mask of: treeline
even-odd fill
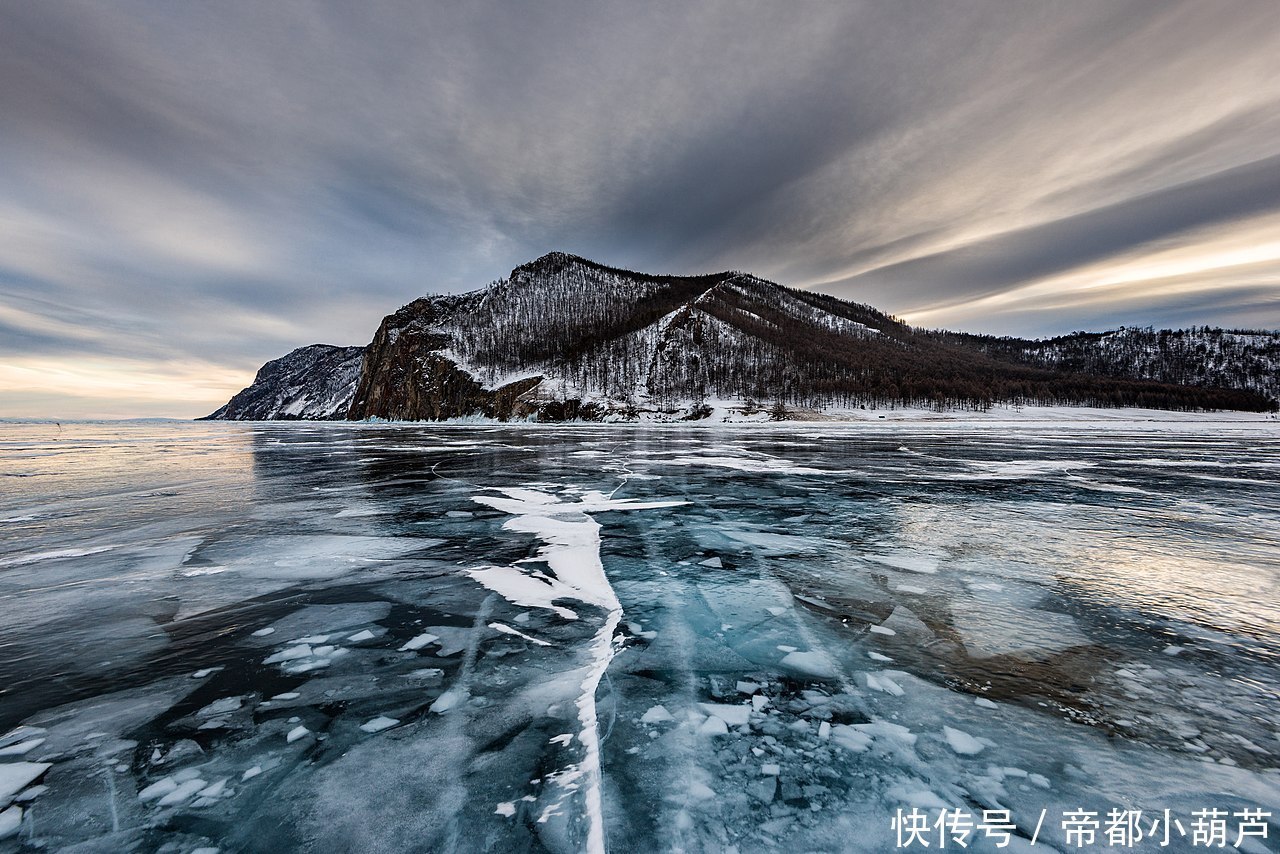
[[[662,348],[671,354],[654,374],[653,396],[708,396],[782,400],[795,406],[986,408],[995,405],[1084,405],[1102,407],[1135,406],[1177,410],[1222,409],[1267,410],[1272,404],[1263,395],[1247,390],[1201,388],[1078,372],[1063,372],[1009,362],[919,333],[869,308],[846,304],[839,315],[863,328],[817,323],[796,306],[831,301],[747,278],[719,286],[671,330]]]
[[[923,334],[937,340],[977,350],[999,359],[1069,373],[1079,373],[1214,388],[1249,389],[1275,400],[1280,397],[1280,332],[1233,330],[1201,326],[1180,330],[1156,330],[1152,328],[1126,328],[1100,333],[1078,332],[1054,338],[1035,340],[934,331]]]

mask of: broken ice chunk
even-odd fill
[[[287,743],[292,743],[309,735],[310,733],[309,729],[302,725],[298,725],[287,733],[286,738]]]
[[[205,798],[215,798],[220,796],[225,789],[228,778],[222,778],[204,788],[197,793],[198,797]]]
[[[648,724],[666,722],[675,720],[669,711],[662,705],[655,705],[647,710],[641,717],[640,722]]]
[[[449,711],[462,702],[467,698],[467,694],[463,689],[455,688],[451,688],[440,695],[437,699],[430,707],[430,711],[437,713],[444,713]]]
[[[945,810],[948,806],[936,794],[926,787],[919,780],[916,785],[905,784],[892,787],[885,793],[891,799],[903,802],[911,806],[926,810]]]
[[[894,661],[893,659],[882,654],[872,651],[868,651],[867,654],[868,658],[875,661],[885,663]]]
[[[746,681],[738,681],[735,687],[738,692],[750,695],[754,694],[760,690],[762,686],[758,683]]]
[[[794,651],[786,654],[781,661],[781,665],[808,675],[825,678],[832,678],[836,676],[834,667],[828,656],[819,651]]]
[[[260,775],[263,771],[262,767],[258,765],[255,765],[244,771],[241,777],[241,781],[246,781]]]
[[[219,715],[223,715],[240,709],[242,705],[242,699],[239,697],[230,697],[217,700],[209,704],[196,712],[196,717],[211,717]]]
[[[896,633],[893,629],[879,625],[872,625],[868,628],[871,633],[889,636],[895,635]]]
[[[984,697],[977,697],[974,702],[978,707],[988,709],[994,709],[998,708],[996,703]]]
[[[747,724],[749,720],[750,707],[746,705],[738,705],[699,703],[699,708],[705,713],[718,718],[728,725],[733,726],[739,726]]]
[[[32,782],[41,776],[51,765],[50,763],[36,762],[15,762],[11,763],[0,764],[0,803],[5,803],[14,795],[24,789]]]
[[[769,699],[765,696],[761,694],[757,694],[752,696],[751,700],[753,709],[757,712],[760,712],[763,708],[769,704]]]
[[[698,781],[694,781],[689,783],[687,791],[690,797],[695,800],[710,800],[716,798],[716,792],[704,783]]]
[[[780,775],[781,771],[780,766],[775,763],[762,764],[760,768],[761,775],[766,776],[771,776],[776,777]]]
[[[439,640],[439,636],[429,633],[422,633],[407,641],[400,649],[400,651],[416,651],[434,642]]]
[[[380,715],[361,725],[359,728],[366,733],[376,733],[397,725],[400,720]]]
[[[153,783],[141,790],[138,794],[138,799],[144,802],[160,798],[174,791],[177,787],[177,783],[170,777],[165,777]]]
[[[159,800],[158,805],[163,807],[181,803],[187,800],[197,792],[206,787],[207,781],[197,777],[179,784],[171,791]]]
[[[30,739],[26,741],[0,748],[0,757],[17,756],[24,755],[45,742],[44,737]]]
[[[698,562],[698,566],[703,566],[711,568],[723,568],[723,563],[720,557],[716,556]]]
[[[937,572],[938,562],[934,558],[909,554],[895,554],[893,555],[868,555],[867,557],[876,562],[898,569],[923,574],[933,574]]]
[[[842,724],[831,728],[831,740],[838,745],[853,752],[865,752],[872,744],[872,735],[855,729],[851,726]]]
[[[253,636],[261,637],[270,635],[274,633],[277,629],[270,627],[257,630],[252,633]]]
[[[885,738],[898,741],[908,746],[914,746],[917,740],[917,736],[904,726],[881,720],[876,720],[866,724],[857,724],[851,725],[852,729],[860,733],[879,738]]]
[[[961,755],[975,755],[984,749],[984,745],[968,733],[944,725],[943,733],[947,742],[954,752]]]
[[[866,686],[870,689],[880,691],[895,696],[902,696],[905,692],[899,685],[888,676],[883,673],[865,673]]]
[[[514,802],[503,802],[496,805],[495,814],[507,817],[512,817],[515,813],[515,806]]]
[[[192,678],[199,679],[204,678],[217,671],[221,670],[221,667],[211,667],[209,668],[203,668],[192,673]]]
[[[312,649],[310,645],[303,644],[298,646],[289,647],[266,658],[263,663],[268,664],[277,663],[310,657],[312,654]]]
[[[439,680],[443,675],[443,670],[439,668],[421,668],[402,675],[402,678],[408,678],[428,680]]]
[[[8,839],[11,836],[16,835],[22,823],[23,815],[23,809],[17,806],[11,806],[0,813],[0,840]]]
[[[366,629],[351,635],[347,638],[349,642],[361,642],[374,639],[375,635],[370,631]]]
[[[786,608],[779,606],[770,606],[765,608],[767,612],[774,616],[780,616],[786,613]]]
[[[4,747],[24,741],[34,737],[46,735],[47,730],[43,728],[24,725],[14,729],[0,737],[0,747]]]
[[[27,788],[17,794],[13,799],[16,803],[25,803],[34,800],[48,790],[48,786],[42,784]]]
[[[712,736],[727,735],[729,731],[725,721],[718,717],[714,716],[710,716],[699,726],[698,731],[700,734]]]

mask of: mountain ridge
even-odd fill
[[[499,419],[632,418],[644,410],[665,417],[696,416],[707,399],[738,400],[746,409],[766,401],[809,408],[930,406],[981,409],[1000,403],[1274,411],[1280,391],[1280,333],[1249,333],[1258,339],[1229,351],[1242,368],[1226,370],[1210,345],[1230,332],[1201,330],[1195,347],[1155,352],[1139,364],[1129,348],[1130,364],[1115,364],[1121,350],[1089,345],[1115,333],[1082,333],[1041,341],[915,329],[870,306],[783,286],[737,270],[687,276],[631,272],[555,251],[514,268],[509,276],[469,293],[419,297],[384,318],[370,344],[362,348],[305,347],[264,365],[254,383],[209,417],[266,420],[278,418],[432,420],[477,416]],[[359,376],[351,380],[358,350]]]

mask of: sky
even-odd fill
[[[1280,328],[1280,4],[1270,0],[1071,0],[907,0],[491,2],[304,2],[0,0],[0,417],[200,416],[249,383],[261,363],[307,343],[367,344],[382,316],[421,294],[472,290],[549,251],[569,251],[614,266],[666,274],[736,270],[870,304],[917,325],[1032,337],[1128,325]]]

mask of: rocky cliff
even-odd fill
[[[235,395],[229,402],[205,418],[224,420],[323,420],[346,419],[351,399],[360,376],[364,347],[344,347],[316,344],[297,349],[282,357],[266,363],[258,372],[252,385]]]

